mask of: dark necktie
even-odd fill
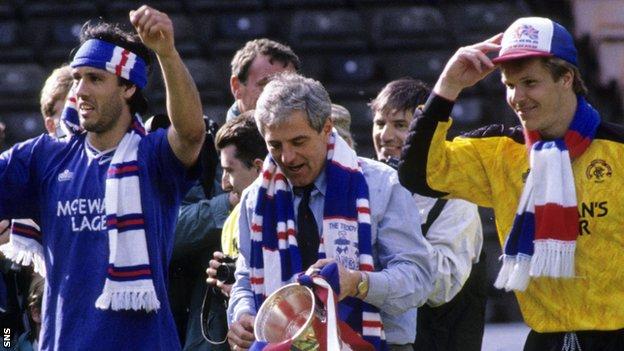
[[[302,268],[304,271],[316,261],[318,257],[318,251],[320,242],[317,224],[312,211],[309,206],[310,198],[311,193],[314,187],[314,183],[304,187],[295,187],[294,192],[302,197],[298,207],[297,222],[297,241],[302,261]]]

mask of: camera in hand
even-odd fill
[[[235,281],[235,275],[234,275],[236,267],[236,260],[230,256],[226,256],[219,260],[221,264],[216,271],[216,279],[226,284],[233,284]]]

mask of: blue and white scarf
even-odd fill
[[[322,231],[318,255],[319,259],[329,257],[333,258],[347,268],[369,272],[374,271],[372,253],[370,211],[368,187],[355,153],[335,131],[330,134],[325,172],[327,183]],[[251,238],[250,279],[257,310],[261,306],[266,297],[283,285],[294,282],[298,276],[306,267],[302,267],[301,257],[297,243],[292,191],[283,172],[269,154],[263,165],[262,180],[252,218]],[[386,346],[382,322],[377,308],[359,299],[348,297],[339,302],[340,319],[346,322],[377,350],[384,350]]]
[[[527,288],[531,277],[572,278],[575,273],[575,248],[579,229],[576,191],[571,161],[582,154],[589,146],[593,140],[600,121],[599,114],[582,96],[578,96],[578,106],[570,126],[563,137],[555,140],[543,141],[537,131],[525,131],[525,140],[529,150],[530,172],[527,178],[511,230],[505,242],[502,267],[494,285],[500,289],[523,291]]]
[[[112,158],[107,174],[105,189],[105,201],[109,242],[109,265],[107,271],[107,276],[102,294],[96,301],[96,307],[102,309],[125,310],[130,309],[152,311],[160,308],[160,303],[155,291],[147,246],[144,217],[141,200],[139,169],[137,155],[139,143],[146,133],[139,118],[135,116],[131,127],[119,144]]]

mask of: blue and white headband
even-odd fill
[[[70,65],[73,68],[83,66],[87,66],[102,69],[128,80],[136,85],[141,89],[147,84],[147,66],[144,60],[129,50],[99,39],[89,39],[82,45],[76,53],[73,60]]]
[[[142,89],[147,84],[147,67],[145,61],[137,55],[126,49],[102,40],[96,39],[89,39],[82,45],[76,53],[73,60],[70,64],[71,68],[86,66],[102,69],[123,78],[135,84],[138,88]],[[57,137],[61,138],[67,135],[77,134],[82,132],[76,104],[76,98],[72,89],[69,93],[61,117],[61,124],[62,128],[57,128]]]

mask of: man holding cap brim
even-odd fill
[[[495,287],[515,291],[525,321],[531,328],[524,350],[620,350],[624,342],[624,289],[624,243],[621,232],[624,227],[624,217],[618,212],[624,205],[620,189],[623,180],[618,172],[624,165],[620,155],[624,150],[624,128],[605,122],[585,98],[587,91],[578,69],[577,54],[572,36],[563,26],[547,18],[519,18],[505,32],[480,43],[461,48],[451,57],[422,110],[417,111],[402,157],[400,180],[406,188],[426,196],[464,199],[494,209],[499,237],[504,253]],[[502,81],[506,88],[507,102],[519,118],[521,125],[510,129],[494,124],[446,142],[446,134],[452,122],[449,116],[455,101],[462,90],[477,83],[497,68],[501,69]],[[490,59],[487,53],[499,51],[497,58]]]

